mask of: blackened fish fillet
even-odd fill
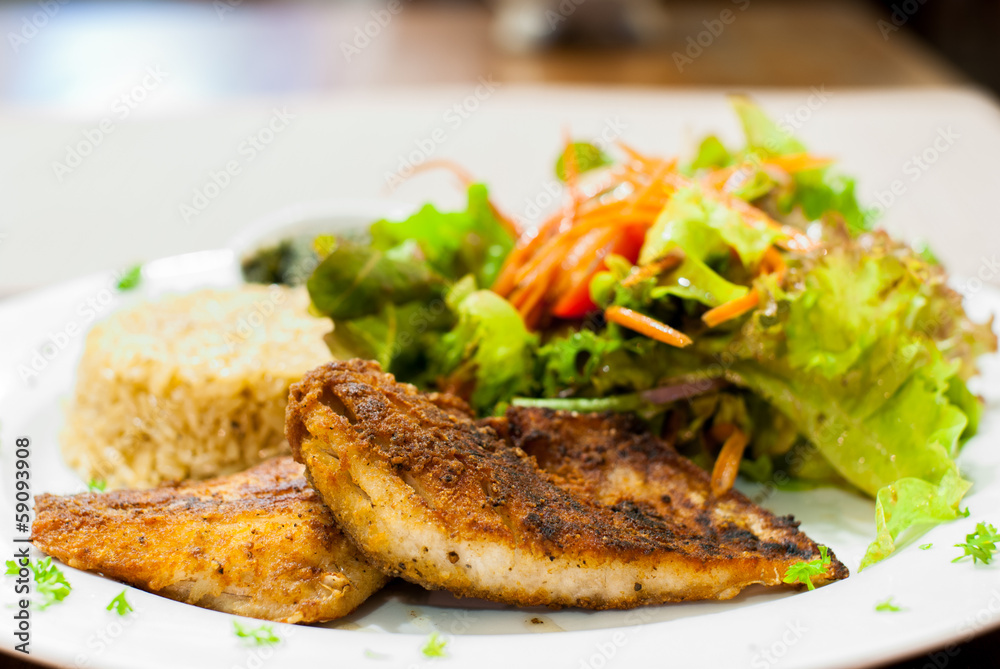
[[[303,476],[303,468],[288,456],[267,461],[244,472],[210,480],[144,490],[58,496],[44,494],[36,497],[36,519],[32,527],[33,543],[40,550],[77,569],[99,572],[105,576],[170,598],[234,614],[282,622],[315,622],[337,618],[349,613],[389,580],[381,571],[368,564],[337,527],[332,516]]]
[[[384,570],[424,586],[517,605],[574,606],[603,609],[697,599],[729,599],[751,584],[779,585],[789,566],[820,557],[818,547],[788,518],[777,518],[734,491],[712,498],[707,474],[627,418],[512,409],[507,418],[476,422],[454,398],[424,394],[382,372],[376,363],[357,360],[331,363],[312,371],[291,390],[285,431],[296,458],[306,465],[308,476],[345,531],[372,562]],[[834,558],[819,582],[847,577],[847,569]]]

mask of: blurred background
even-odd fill
[[[0,57],[0,102],[59,111],[97,109],[135,78],[136,64],[168,63],[176,82],[155,101],[157,105],[180,107],[261,95],[316,93],[391,85],[454,84],[472,81],[487,71],[500,81],[659,86],[780,87],[810,86],[819,81],[834,87],[930,86],[972,82],[1000,90],[1000,4],[990,0],[832,0],[825,2],[766,0],[427,0],[304,2],[221,0],[194,2],[88,2],[84,0],[0,3],[0,31],[6,43]]]
[[[845,159],[844,168],[860,176],[860,194],[871,202],[897,178],[908,162],[951,123],[963,139],[885,218],[900,233],[929,237],[956,272],[975,273],[979,249],[940,232],[936,219],[952,214],[988,227],[995,208],[980,194],[991,189],[990,172],[969,166],[983,152],[1000,152],[1000,133],[990,133],[1000,81],[1000,5],[997,0],[831,0],[824,2],[765,0],[351,0],[302,2],[267,0],[208,0],[181,2],[91,2],[87,0],[0,1],[0,202],[0,298],[91,272],[163,256],[224,245],[254,220],[291,205],[323,198],[386,198],[386,174],[399,169],[420,143],[467,166],[513,208],[536,193],[549,174],[561,126],[595,133],[622,112],[630,125],[625,136],[658,151],[683,151],[694,132],[726,131],[725,92],[752,91],[778,115],[808,111],[802,137]],[[407,204],[448,195],[432,188],[397,194]],[[269,140],[289,126],[272,148],[243,144],[260,133]],[[447,146],[427,145],[436,123],[448,133]],[[212,176],[234,159],[243,173],[237,178]],[[45,249],[49,263],[34,262],[35,249]],[[866,133],[886,140],[876,151]],[[515,127],[508,121],[538,113]],[[589,91],[572,98],[558,92]],[[952,201],[930,195],[948,192]]]

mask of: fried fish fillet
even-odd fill
[[[376,362],[352,361],[331,363],[310,372],[291,389],[285,431],[294,454],[344,530],[375,566],[423,586],[518,605],[572,606],[607,609],[685,600],[731,598],[750,584],[778,585],[791,565],[820,557],[817,545],[800,532],[791,518],[777,518],[734,491],[714,499],[706,474],[627,418],[513,410],[507,418],[475,422],[460,402],[446,396],[426,395],[382,372]],[[847,569],[834,558],[817,582],[847,577]]]
[[[325,621],[347,615],[389,580],[382,572],[368,564],[338,529],[331,514],[303,477],[303,468],[289,457],[275,458],[243,472],[206,481],[180,484],[150,490],[57,496],[45,494],[36,497],[36,519],[31,530],[35,547],[75,568],[98,572],[124,583],[180,601],[233,614],[289,623]]]

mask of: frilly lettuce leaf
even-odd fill
[[[676,248],[683,250],[687,258],[705,263],[714,254],[728,254],[729,247],[735,250],[744,266],[756,268],[764,253],[781,234],[776,231],[755,229],[742,221],[738,213],[707,197],[698,185],[682,189],[675,193],[648,232],[639,257],[639,264],[643,265],[666,255]]]
[[[535,375],[540,381],[539,391],[542,397],[555,397],[560,394],[569,395],[584,395],[590,387],[592,379],[604,364],[605,357],[613,351],[622,347],[623,340],[584,329],[553,338],[539,349]]]
[[[904,478],[880,489],[876,496],[876,538],[869,547],[860,565],[861,570],[883,559],[894,551],[900,538],[909,530],[915,530],[952,520],[964,514],[959,509],[959,503],[971,484],[960,477],[955,468],[947,471],[936,484],[919,478]]]
[[[756,268],[765,252],[777,238],[777,232],[752,229],[740,219],[740,215],[706,196],[698,186],[681,189],[671,199],[647,234],[639,259],[640,266],[677,251],[683,252],[683,259],[680,265],[663,276],[651,294],[655,298],[671,295],[693,300],[710,307],[744,296],[750,289],[725,279],[712,265],[729,262],[729,248],[735,249],[744,268]]]
[[[702,140],[694,157],[685,169],[689,173],[704,169],[715,169],[729,166],[734,160],[734,156],[716,135],[709,135]]]
[[[452,314],[439,303],[411,302],[397,306],[388,302],[378,314],[347,320],[334,321],[334,330],[325,336],[325,341],[335,359],[364,358],[378,361],[384,369],[404,379],[414,379],[427,365],[427,349],[434,340],[435,334],[448,328],[454,321]]]
[[[763,109],[746,96],[734,95],[728,99],[741,124],[746,138],[748,151],[756,152],[764,156],[793,154],[805,152],[806,147],[789,132],[781,127],[769,117]]]
[[[473,278],[469,276],[455,284],[446,297],[448,306],[457,319],[456,325],[448,332],[442,335],[430,350],[432,377],[443,381],[444,388],[472,387],[469,402],[478,412],[490,412],[495,406],[509,401],[513,396],[526,390],[532,385],[533,358],[538,336],[528,332],[518,311],[503,298],[489,290],[476,290]]]
[[[774,188],[775,207],[785,216],[798,210],[807,221],[819,220],[831,214],[842,219],[852,233],[856,234],[871,229],[872,220],[861,208],[855,196],[855,180],[839,174],[827,167],[799,172],[793,175],[792,184],[785,188]],[[744,154],[761,161],[773,156],[801,153],[806,151],[805,145],[769,117],[761,108],[745,96],[733,96],[729,100],[742,125],[747,143]],[[759,189],[750,191],[750,200],[763,194]]]
[[[490,286],[496,277],[507,254],[513,246],[513,241],[495,215],[489,202],[487,188],[479,183],[469,187],[467,210],[459,212],[441,212],[431,205],[426,205],[404,221],[380,220],[370,227],[372,249],[387,251],[408,242],[417,244],[421,256],[432,270],[448,280],[455,281],[470,273],[474,275],[480,286]]]
[[[798,209],[808,221],[819,220],[831,214],[841,218],[854,235],[872,229],[874,218],[862,209],[856,198],[856,181],[852,178],[836,173],[830,168],[823,168],[800,172],[794,175],[794,187],[778,197],[776,202],[779,211],[785,215]]]
[[[490,291],[476,290],[476,285],[490,285],[514,243],[492,210],[485,187],[477,184],[469,187],[466,211],[444,213],[429,205],[403,221],[378,220],[370,227],[370,245],[330,238],[332,249],[306,282],[314,310],[333,319],[335,328],[325,339],[334,356],[374,359],[402,380],[431,386],[439,382],[467,397],[478,410],[486,411],[531,384],[532,353],[538,339],[527,332],[518,312],[502,298]]]
[[[319,265],[307,281],[307,288],[315,310],[336,320],[360,318],[380,314],[387,304],[400,305],[410,302],[427,302],[442,295],[448,283],[417,258],[409,258],[345,240],[338,240],[333,250]]]
[[[871,370],[861,370],[866,361],[850,374],[854,378],[846,383],[814,373],[802,373],[776,361],[770,364],[747,360],[734,363],[729,373],[735,382],[754,391],[787,416],[792,417],[798,429],[846,481],[873,496],[883,487],[901,478],[912,477],[935,481],[954,466],[952,456],[967,422],[964,414],[945,398],[947,366],[939,360],[938,364],[912,369],[906,376],[877,363]],[[887,380],[889,389],[881,392],[881,380]]]
[[[976,356],[996,349],[996,338],[982,325],[972,323],[934,269],[905,246],[892,242],[884,233],[867,233],[854,240],[846,238],[812,255],[791,270],[788,293],[762,282],[757,286],[766,293],[761,307],[732,341],[713,345],[742,352],[726,371],[733,381],[751,390],[792,421],[821,457],[795,473],[804,478],[822,477],[824,463],[850,484],[878,499],[881,517],[878,537],[865,564],[888,555],[898,536],[912,526],[954,518],[959,500],[968,486],[961,482],[954,460],[962,442],[975,431],[979,413],[978,403],[964,384],[964,370],[974,369]]]

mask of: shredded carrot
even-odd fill
[[[524,261],[534,255],[536,250],[555,233],[560,223],[563,219],[563,213],[559,212],[550,217],[535,229],[526,231],[521,234],[515,247],[505,261],[500,273],[492,286],[492,290],[502,296],[507,297],[516,285],[516,275]]]
[[[555,302],[564,293],[572,289],[574,282],[580,282],[589,281],[590,276],[599,266],[607,252],[608,247],[612,244],[620,232],[613,228],[602,229],[596,228],[590,235],[579,238],[576,244],[572,246],[564,256],[561,263],[562,275],[551,285],[550,296]]]
[[[518,286],[525,287],[531,286],[536,283],[547,279],[552,271],[559,267],[564,252],[568,250],[568,241],[565,237],[553,238],[549,252],[537,256],[519,270],[516,282]],[[542,286],[544,292],[546,286]]]
[[[763,256],[761,266],[762,273],[771,274],[775,275],[779,283],[782,282],[787,271],[787,267],[779,252],[772,247],[769,247]]]
[[[745,296],[732,300],[707,311],[702,315],[702,319],[708,327],[713,328],[724,322],[738,317],[757,307],[759,303],[760,296],[756,289],[752,289]],[[760,269],[762,273],[776,275],[778,282],[782,281],[787,271],[787,267],[779,252],[773,247],[769,247],[763,255]]]
[[[737,429],[735,424],[727,422],[722,422],[720,423],[713,423],[708,432],[710,437],[716,441],[721,442],[725,442],[733,433]]]
[[[673,170],[676,166],[676,160],[672,160],[664,162],[658,166],[651,176],[648,184],[635,193],[628,207],[628,211],[633,211],[638,207],[650,201],[656,190],[662,187],[662,181],[667,172]]]
[[[601,263],[608,250],[649,230],[676,190],[692,186],[694,182],[677,171],[677,160],[647,156],[622,142],[617,143],[628,158],[581,186],[576,152],[568,133],[564,133],[563,165],[566,183],[566,200],[560,210],[535,229],[522,231],[493,285],[494,291],[510,300],[530,328],[543,321],[556,304],[579,300],[579,288],[593,276],[595,263]],[[724,190],[738,166],[711,172],[700,181],[707,197],[738,213],[744,224],[757,229],[766,228],[781,233],[775,244],[782,249],[799,251],[813,248],[813,242],[799,230],[775,221],[766,212]],[[643,314],[613,307],[606,312],[609,320],[675,346],[689,345],[689,337]],[[760,297],[754,289],[745,296],[706,312],[703,319],[711,327],[745,313],[758,305]],[[777,157],[772,163],[775,171],[808,169],[826,164],[824,159],[805,154]],[[681,260],[679,254],[648,264],[622,281],[627,286],[669,270]],[[780,252],[770,247],[760,264],[760,270],[783,279],[786,270]],[[757,160],[755,168],[771,164]]]
[[[815,248],[816,244],[803,233],[790,226],[781,224],[770,217],[767,213],[736,196],[713,189],[705,193],[718,202],[742,215],[743,219],[752,224],[762,225],[780,232],[787,238],[775,242],[787,250],[805,251]],[[667,174],[665,180],[676,188],[683,188],[692,185],[693,181],[679,174]]]
[[[514,305],[526,318],[529,313],[532,313],[540,303],[546,292],[547,284],[543,281],[539,281],[528,285],[519,296]],[[533,322],[529,327],[534,325]]]
[[[686,347],[693,343],[687,335],[655,319],[630,309],[618,306],[611,306],[605,312],[606,319],[638,333],[664,343],[680,348]]]
[[[622,287],[629,287],[647,279],[655,277],[666,271],[675,267],[680,264],[683,259],[683,253],[678,250],[668,254],[661,258],[636,269],[628,276],[621,281]]]
[[[443,169],[452,173],[464,187],[468,188],[476,182],[473,176],[462,166],[448,159],[433,159],[420,164],[414,167],[412,173],[403,179],[409,178],[423,172],[436,169]],[[521,228],[512,217],[503,213],[493,202],[489,201],[489,206],[492,212],[504,228],[507,233],[516,240],[522,233]]]
[[[633,148],[623,141],[619,140],[616,143],[631,159],[645,166],[653,164],[657,160],[648,157]]]
[[[475,183],[475,179],[465,168],[451,160],[445,159],[433,159],[424,162],[414,167],[411,176],[427,171],[437,169],[443,169],[450,172],[467,188]]]
[[[488,204],[491,211],[504,228],[507,233],[515,240],[521,235],[521,227],[514,218],[501,211],[493,202],[488,200]]]
[[[754,309],[759,303],[759,294],[756,289],[751,289],[747,294],[742,297],[731,300],[705,312],[702,316],[702,320],[708,327],[713,328],[722,323],[742,315]]]
[[[777,240],[776,244],[787,250],[806,251],[815,248],[816,244],[803,233],[790,226],[778,223],[763,211],[735,196],[717,191],[713,194],[721,203],[743,215],[745,219],[752,223],[757,223],[778,231],[783,234],[786,238]]]
[[[720,496],[731,490],[739,470],[739,465],[748,442],[748,436],[733,425],[731,432],[724,444],[716,460],[711,477],[711,491],[714,496]]]
[[[701,178],[702,183],[710,188],[717,190],[722,190],[731,177],[736,171],[738,167],[732,166],[712,171]]]

